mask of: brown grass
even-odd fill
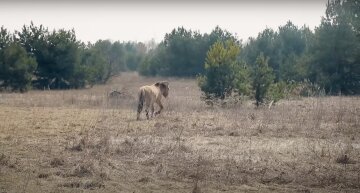
[[[107,84],[94,87],[90,89],[59,91],[34,91],[24,94],[0,93],[0,192],[360,192],[360,97],[323,97],[281,101],[270,109],[265,108],[255,109],[251,101],[245,101],[241,104],[225,107],[207,107],[200,99],[200,92],[194,80],[170,78],[170,96],[165,102],[163,114],[150,120],[136,121],[136,104],[137,90],[139,86],[152,83],[162,78],[144,78],[132,73],[124,73]],[[107,95],[113,90],[121,91],[124,95],[113,97]]]

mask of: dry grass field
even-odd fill
[[[299,193],[322,192],[360,192],[360,97],[331,97],[305,98],[281,101],[270,109],[266,108],[255,109],[251,100],[229,107],[207,107],[200,99],[200,92],[194,80],[188,79],[177,79],[145,78],[133,73],[126,73],[114,78],[107,84],[81,90],[51,91],[31,91],[25,94],[15,93],[0,93],[0,193],[79,192],[124,192],[128,193],[155,192],[201,193],[224,192],[295,192]],[[170,97],[164,101],[165,109],[161,115],[146,121],[143,113],[141,121],[136,121],[136,103],[137,90],[139,86],[152,83],[158,80],[168,80],[170,84]],[[117,97],[108,98],[109,92],[115,89],[124,93]]]

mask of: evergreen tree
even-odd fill
[[[78,67],[79,63],[79,51],[80,43],[76,38],[75,31],[73,30],[68,31],[62,29],[57,31],[55,30],[50,32],[40,24],[39,28],[32,23],[28,26],[24,25],[21,32],[16,32],[16,41],[22,45],[30,55],[35,57],[38,64],[34,74],[36,78],[34,79],[33,84],[36,87],[41,89],[46,88],[57,89],[74,87],[71,83],[74,79],[75,74],[80,68]]]
[[[154,49],[149,51],[140,65],[138,69],[138,70],[141,75],[150,76],[154,76],[159,75],[164,76],[168,75],[169,70],[168,69],[166,61],[168,61],[168,56],[166,53],[166,49],[163,42],[162,42]]]
[[[350,16],[351,10],[347,3],[350,1],[338,0],[331,0],[327,6],[326,17],[322,19],[320,26],[315,31],[315,40],[312,49],[312,60],[310,61],[309,72],[311,81],[316,83],[323,87],[328,94],[337,94],[340,92],[344,94],[360,94],[360,40],[356,35],[354,20],[352,20]]]
[[[236,87],[237,79],[237,71],[240,64],[236,61],[240,51],[240,47],[234,42],[229,40],[225,42],[217,41],[210,49],[207,54],[205,65],[205,70],[204,75],[198,77],[198,82],[201,89],[205,94],[206,98],[213,97],[223,99],[228,96],[233,92]]]
[[[35,59],[27,54],[26,50],[17,43],[12,42],[7,46],[0,49],[0,87],[4,87],[5,89],[10,88],[13,90],[18,90],[22,92],[26,91],[30,88],[34,70],[35,70],[37,64]]]
[[[182,27],[172,30],[172,32],[165,35],[164,41],[157,46],[154,51],[150,52],[144,61],[147,64],[142,64],[139,69],[140,73],[144,75],[180,76],[195,76],[204,72],[204,64],[207,53],[211,45],[212,45],[217,41],[223,41],[230,40],[239,43],[233,35],[217,26],[210,34],[205,34],[203,35],[195,31],[187,30]],[[147,71],[151,69],[151,72]]]
[[[9,46],[9,45],[11,41],[11,35],[8,31],[7,29],[2,26],[1,25],[0,32],[0,52],[3,51],[4,48],[8,46]]]
[[[125,45],[126,54],[125,55],[126,70],[130,70],[133,71],[137,69],[143,61],[145,57],[147,50],[147,49],[144,43],[128,42]]]
[[[108,62],[105,55],[104,56],[103,52],[96,48],[92,44],[88,44],[87,46],[80,50],[80,64],[81,68],[85,71],[85,79],[90,86],[93,86],[94,84],[103,83],[107,80],[107,76],[109,75],[108,67]]]
[[[271,84],[273,83],[274,77],[271,67],[268,66],[268,61],[269,59],[265,57],[263,53],[260,53],[260,54],[257,58],[254,68],[252,72],[252,86],[254,91],[254,95],[256,102],[256,106],[258,106],[264,103],[265,102],[264,100]]]

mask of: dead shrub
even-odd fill
[[[145,183],[151,182],[153,180],[149,177],[143,177],[139,179],[138,182]]]
[[[38,176],[38,178],[47,178],[51,175],[48,173],[39,173]]]
[[[115,152],[118,154],[123,155],[129,154],[133,151],[134,147],[134,142],[128,139],[126,139],[120,146],[116,148]]]
[[[200,97],[201,101],[204,101],[206,105],[210,106],[211,107],[231,108],[236,107],[238,104],[242,104],[245,99],[246,101],[246,97],[238,95],[237,93],[234,93],[224,99],[222,99],[218,98],[213,95],[209,95],[207,96],[203,95]]]
[[[235,136],[240,136],[239,132],[235,131],[232,132],[231,133],[230,131],[229,136],[232,136],[237,137]]]
[[[10,156],[7,156],[3,154],[0,154],[0,166],[6,166],[10,168],[15,168],[16,166],[16,161],[14,162],[15,161],[11,161]]]
[[[85,148],[86,141],[84,137],[80,139],[79,142],[75,143],[74,142],[70,148],[66,148],[72,151],[83,151]]]
[[[81,182],[77,181],[72,181],[70,182],[66,182],[59,185],[60,186],[70,188],[80,188],[81,184]]]
[[[86,163],[77,165],[73,171],[72,172],[71,176],[80,177],[92,176],[94,172],[94,167],[92,163],[88,162]]]
[[[10,161],[9,157],[3,154],[1,154],[0,157],[0,165],[4,166],[8,166]]]
[[[95,146],[96,148],[100,150],[104,150],[105,154],[106,153],[110,152],[110,137],[111,136],[107,135],[103,137],[102,137]]]
[[[349,164],[351,162],[349,157],[347,156],[349,155],[343,154],[339,156],[338,156],[336,160],[335,159],[336,163],[343,164]]]
[[[103,171],[99,173],[99,177],[103,180],[109,180],[110,179],[109,174],[110,173],[106,172]]]
[[[87,181],[83,184],[83,188],[85,189],[89,189],[91,190],[103,188],[106,186],[103,183],[97,180],[89,180],[91,181]]]
[[[66,163],[65,162],[63,158],[61,158],[55,157],[57,158],[53,158],[50,162],[50,166],[55,167],[62,166]]]
[[[192,193],[201,193],[201,190],[199,186],[198,187],[198,183],[199,182],[195,181],[193,191],[192,189]]]
[[[130,93],[129,93],[127,89],[122,89],[119,91],[115,90],[109,93],[107,99],[107,103],[108,107],[112,108],[121,106],[126,105],[130,103],[134,103],[135,99],[135,97]]]

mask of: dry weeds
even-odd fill
[[[281,101],[270,109],[266,108],[255,109],[251,101],[224,108],[215,106],[210,108],[200,101],[200,93],[194,80],[186,79],[169,79],[171,95],[165,102],[165,109],[161,115],[150,120],[136,121],[136,105],[137,87],[160,80],[159,78],[144,78],[132,73],[127,73],[113,79],[109,84],[82,90],[52,91],[32,91],[26,94],[0,93],[0,192],[188,192],[340,192],[360,192],[360,99],[356,97],[330,97],[308,98]],[[121,91],[122,95],[109,97],[109,93],[114,90]]]

